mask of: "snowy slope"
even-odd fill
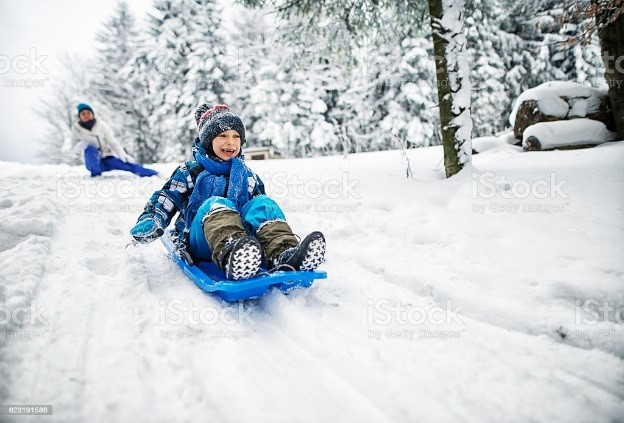
[[[160,187],[176,164],[157,165],[163,176],[143,180],[120,172],[92,180],[81,167],[1,164],[0,176],[0,404],[48,404],[54,407],[52,416],[4,418],[0,421],[95,422],[297,421],[381,422],[386,421],[620,421],[624,413],[624,332],[613,312],[591,312],[598,306],[624,308],[623,143],[607,143],[594,149],[529,153],[491,138],[474,144],[482,146],[471,167],[449,180],[444,180],[440,147],[408,151],[414,179],[407,179],[399,151],[310,159],[251,162],[299,234],[321,229],[328,237],[327,280],[318,281],[311,289],[286,295],[276,292],[241,305],[229,305],[199,292],[164,255],[161,243],[130,247],[128,232],[152,191]],[[22,306],[29,310],[13,319],[5,317]]]

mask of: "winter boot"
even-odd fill
[[[318,232],[314,232],[307,236],[303,241],[299,242],[287,223],[280,221],[274,221],[266,224],[259,229],[257,233],[258,238],[266,256],[268,264],[270,268],[278,268],[281,270],[314,270],[322,263],[325,251],[325,239],[322,233]]]
[[[258,273],[262,259],[261,247],[257,240],[247,235],[238,213],[227,208],[210,213],[203,221],[203,233],[212,252],[212,260],[226,275],[227,279],[238,280],[249,278]]]

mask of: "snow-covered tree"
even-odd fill
[[[471,152],[471,135],[469,66],[465,52],[466,44],[465,37],[462,33],[463,23],[463,0],[429,0],[428,5],[431,18],[430,22],[434,39],[434,50],[439,59],[436,63],[441,130],[444,147],[446,174],[450,176],[458,172],[464,164],[470,160]],[[321,34],[340,39],[348,38],[343,34],[349,34],[366,45],[373,41],[377,42],[403,28],[406,35],[423,25],[426,5],[422,2],[385,2],[369,1],[353,2],[346,8],[344,2],[333,0],[305,0],[294,2],[272,0],[269,2],[286,20],[295,16],[306,16],[306,24],[300,26],[301,30],[309,31],[300,38],[313,38]],[[248,0],[243,3],[250,5],[263,5],[268,2],[261,0]],[[347,50],[353,46],[346,45]]]
[[[503,129],[514,100],[524,91],[551,80],[571,80],[597,87],[603,84],[602,67],[597,39],[585,47],[575,40],[585,29],[586,23],[580,19],[566,23],[561,18],[564,14],[564,2],[557,0],[537,2],[519,2],[507,0],[466,0],[466,34],[468,38],[470,56],[473,64],[471,76],[474,88],[472,104],[475,136],[490,135]]]
[[[467,36],[469,56],[472,62],[471,80],[473,84],[472,101],[473,135],[478,136],[491,135],[505,129],[507,121],[506,117],[511,107],[511,102],[505,82],[506,71],[504,62],[499,55],[500,48],[501,32],[499,18],[505,15],[503,9],[497,0],[490,1],[478,0],[466,0],[466,7],[467,14],[465,32]]]
[[[467,40],[463,32],[463,23],[465,10],[463,0],[428,0],[433,39],[437,78],[441,130],[444,152],[444,160],[446,176],[450,177],[459,172],[465,164],[471,161],[472,148],[471,144],[472,122],[470,111],[471,92],[469,59],[467,49]]]
[[[225,93],[226,103],[238,112],[244,119],[247,132],[247,142],[249,146],[273,145],[273,140],[267,137],[262,140],[258,137],[258,133],[253,129],[257,121],[263,117],[267,110],[271,110],[261,96],[251,94],[255,90],[262,90],[260,82],[266,79],[274,80],[277,66],[282,60],[280,55],[275,53],[278,48],[274,23],[270,15],[261,10],[239,9],[227,43],[227,56],[233,65],[232,77]]]
[[[163,148],[166,138],[159,124],[155,113],[159,103],[154,99],[160,98],[161,92],[158,82],[157,73],[153,63],[149,58],[150,50],[149,40],[144,40],[139,43],[140,47],[133,56],[119,72],[120,77],[124,80],[122,86],[127,92],[132,94],[133,100],[133,119],[129,129],[133,142],[129,152],[140,162],[151,162],[176,160],[180,159],[178,152],[183,149],[172,147],[167,151]]]
[[[618,139],[624,140],[624,63],[621,62],[624,57],[624,1],[620,0],[592,0],[595,7],[595,18],[603,54],[602,55],[605,67],[605,78],[608,84],[609,90],[608,90],[614,117],[616,122],[617,133]]]
[[[580,77],[584,77],[583,71],[588,70],[590,74],[597,72],[590,67],[596,63],[595,37],[600,39],[600,54],[604,67],[604,81],[607,87],[619,139],[624,139],[624,67],[620,61],[624,55],[624,0],[571,0],[560,9],[558,23],[568,30],[564,35],[568,35],[567,44],[582,42],[584,46],[589,46],[589,66],[585,66],[585,56],[577,55],[581,57],[575,64],[575,70],[579,68]],[[602,75],[602,68],[598,73]]]
[[[338,93],[344,90],[344,72],[315,55],[311,45],[293,45],[278,37],[273,26],[267,23],[268,17],[257,11],[243,11],[237,21],[237,30],[233,37],[231,54],[236,56],[240,64],[238,78],[231,86],[230,97],[246,120],[251,145],[275,146],[289,156],[299,157],[312,154],[334,152],[338,143],[338,125],[332,114],[337,102]]]
[[[397,137],[406,141],[409,146],[424,146],[435,144],[436,137],[435,130],[437,123],[435,71],[431,65],[432,47],[431,42],[424,38],[413,38],[407,37],[395,46],[377,49],[363,49],[358,55],[358,64],[353,70],[348,90],[341,95],[339,108],[342,112],[347,137],[353,141],[352,151],[382,150],[396,147]]]
[[[125,1],[119,1],[114,13],[102,26],[96,36],[96,43],[95,70],[91,87],[89,101],[99,104],[98,115],[106,114],[109,118],[107,122],[117,135],[123,146],[140,161],[154,161],[159,158],[150,154],[145,154],[145,129],[143,123],[145,118],[141,103],[137,101],[143,97],[142,87],[128,84],[128,76],[125,71],[140,46],[139,32],[136,28],[135,21]]]
[[[319,152],[334,151],[334,146],[338,144],[337,128],[331,118],[331,109],[334,99],[332,93],[343,89],[341,85],[340,73],[329,65],[320,63],[313,64],[299,70],[290,57],[284,57],[285,60],[263,66],[256,74],[257,84],[249,90],[249,102],[254,106],[255,116],[254,123],[251,129],[262,145],[272,145],[286,151],[288,155],[299,157]]]
[[[184,156],[187,145],[191,144],[196,131],[193,115],[197,106],[203,102],[222,103],[230,77],[224,57],[225,45],[222,33],[221,13],[215,0],[154,0],[154,10],[149,15],[149,25],[148,34],[154,41],[153,47],[146,56],[147,61],[154,64],[157,71],[155,76],[160,87],[160,94],[152,99],[155,105],[154,116],[154,124],[159,126],[159,131],[165,137],[163,141],[170,152],[169,156]]]
[[[72,56],[65,54],[60,57],[62,72],[52,85],[49,97],[42,100],[39,106],[34,110],[43,121],[44,125],[42,137],[38,140],[42,147],[37,154],[47,163],[79,164],[80,158],[69,152],[63,151],[63,146],[67,144],[71,136],[71,126],[77,118],[76,105],[85,99],[90,85],[90,80],[93,70],[86,61],[77,56]]]
[[[136,47],[138,33],[135,27],[135,20],[129,10],[126,1],[119,1],[114,13],[102,26],[96,36],[96,65],[97,71],[93,81],[94,98],[97,98],[98,102],[105,105],[114,113],[119,125],[126,127],[127,122],[126,115],[132,112],[132,93],[125,92],[123,88],[123,80],[119,73],[133,55]]]

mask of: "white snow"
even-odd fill
[[[323,158],[250,162],[286,213],[289,223],[301,236],[318,228],[328,238],[327,279],[316,282],[311,289],[284,294],[272,291],[262,299],[231,306],[199,291],[164,254],[160,243],[128,247],[130,230],[148,196],[162,184],[176,164],[155,165],[164,177],[141,179],[122,172],[91,179],[82,167],[0,163],[0,395],[3,404],[48,404],[54,407],[53,417],[23,421],[103,422],[242,421],[437,421],[619,421],[623,416],[624,330],[614,312],[592,311],[604,306],[624,310],[624,213],[623,204],[624,143],[609,143],[590,149],[527,154],[504,141],[490,139],[460,174],[444,180],[441,146],[407,151],[414,177],[407,179],[399,150]],[[4,321],[18,306],[31,309],[19,323]]]
[[[563,146],[586,145],[595,145],[610,141],[615,140],[617,136],[616,132],[609,131],[602,122],[590,119],[580,118],[578,119],[549,122],[540,122],[530,126],[523,132],[523,145],[525,145],[528,138],[532,136],[536,137],[540,142],[542,150],[555,148]]]
[[[522,93],[515,102],[514,106],[509,118],[509,123],[514,126],[518,109],[523,102],[529,100],[534,100],[538,101],[538,107],[542,113],[563,118],[567,116],[576,116],[583,117],[592,112],[598,109],[599,101],[599,97],[607,95],[606,91],[600,90],[570,81],[550,81]],[[576,102],[572,101],[570,106],[562,97],[570,99],[581,98],[584,102]]]
[[[475,138],[472,143],[473,149],[479,153],[492,150],[499,150],[502,148],[502,144],[515,144],[516,140],[514,135],[513,130],[510,129],[496,136],[492,136]]]

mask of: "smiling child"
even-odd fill
[[[228,279],[239,280],[254,276],[259,270],[263,260],[269,269],[292,270],[314,270],[323,262],[326,243],[323,234],[317,231],[311,233],[300,242],[287,223],[283,212],[275,201],[265,195],[264,185],[258,176],[245,165],[242,149],[245,139],[245,128],[241,118],[226,105],[209,106],[204,104],[194,113],[199,135],[195,141],[193,149],[194,160],[185,163],[178,167],[164,186],[153,194],[130,233],[140,243],[150,242],[161,236],[175,214],[180,212],[175,224],[178,240],[178,249],[190,261],[213,261],[226,275]]]

